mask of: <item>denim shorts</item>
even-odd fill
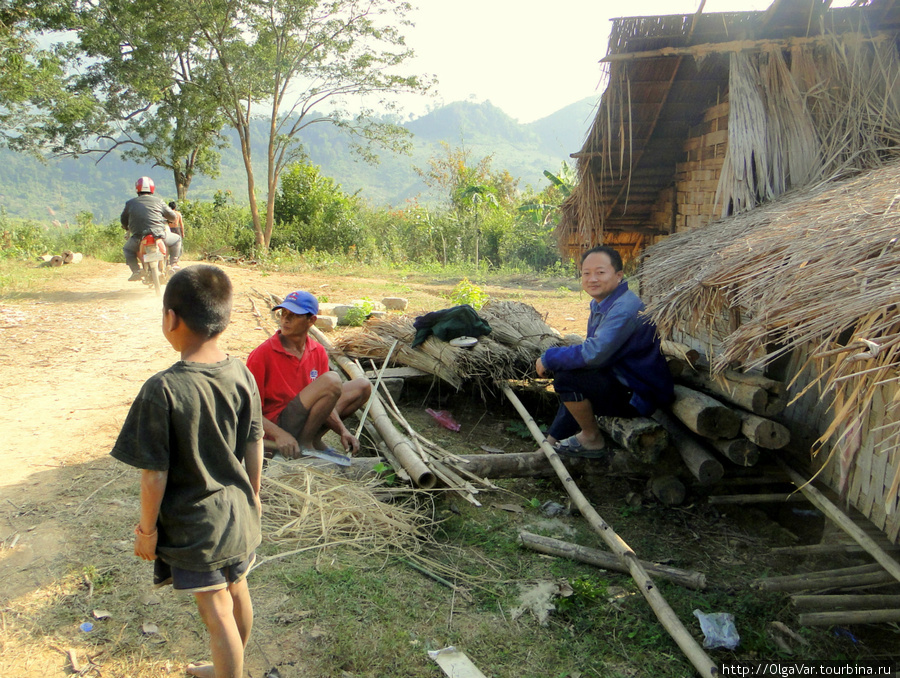
[[[192,593],[219,590],[244,579],[255,561],[255,552],[242,562],[214,570],[202,572],[187,570],[165,563],[162,559],[158,558],[154,561],[154,586],[159,587],[171,584],[173,589]]]

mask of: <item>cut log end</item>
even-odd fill
[[[686,495],[686,490],[684,485],[677,477],[670,475],[664,475],[651,478],[648,484],[652,493],[656,499],[665,505],[670,506],[677,506],[683,503]]]

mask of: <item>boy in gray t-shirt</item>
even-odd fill
[[[135,555],[154,562],[155,584],[172,583],[175,589],[193,593],[202,618],[209,631],[213,663],[187,667],[188,674],[205,678],[243,675],[243,653],[252,627],[253,613],[246,577],[261,539],[259,491],[263,457],[261,405],[255,380],[241,361],[232,359],[219,348],[216,340],[229,323],[232,301],[232,285],[226,274],[215,266],[198,265],[177,272],[168,283],[163,299],[163,334],[182,359],[174,365],[148,379],[134,401],[111,454],[119,460],[141,469],[141,516],[135,531]]]

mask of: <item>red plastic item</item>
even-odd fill
[[[453,431],[458,432],[461,428],[460,424],[456,422],[450,412],[445,410],[440,410],[436,411],[430,408],[426,408],[426,412],[436,420],[443,427]]]

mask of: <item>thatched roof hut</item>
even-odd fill
[[[898,62],[896,40],[900,25],[900,4],[892,0],[871,0],[859,7],[829,9],[830,0],[776,0],[767,11],[624,18],[614,20],[607,54],[608,84],[582,149],[575,154],[580,182],[566,203],[557,233],[562,252],[574,257],[582,249],[601,242],[622,246],[626,257],[664,235],[702,226],[715,218],[749,209],[786,191],[877,164],[900,139],[900,100],[897,95]]]
[[[714,370],[730,367],[761,371],[790,383],[792,401],[784,413],[800,452],[810,455],[828,483],[896,542],[900,536],[900,312],[900,153],[900,1],[862,0],[853,8],[830,9],[829,0],[776,0],[766,12],[627,18],[614,21],[608,54],[609,83],[578,159],[579,184],[566,204],[558,235],[561,248],[570,255],[599,242],[621,247],[624,255],[646,253],[640,274],[642,294],[663,335],[704,350]]]

